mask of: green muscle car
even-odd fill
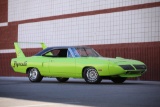
[[[20,47],[18,42],[14,42],[17,58],[13,58],[11,61],[11,65],[14,71],[17,72],[24,73],[28,74],[28,77],[31,82],[40,82],[43,78],[44,77],[54,77],[60,82],[65,82],[70,78],[84,78],[84,80],[88,83],[99,83],[104,79],[109,79],[113,81],[115,83],[123,83],[127,78],[132,77],[138,77],[145,73],[147,69],[146,65],[142,62],[137,60],[128,59],[120,58],[122,57],[111,58],[103,57],[100,55],[93,49],[89,47],[85,46],[76,46],[52,47],[48,47],[43,43],[41,43],[43,50],[33,56],[29,57],[26,57]]]

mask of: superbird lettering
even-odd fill
[[[14,66],[13,67],[23,66],[27,66],[27,61],[23,62],[20,62],[14,61]]]

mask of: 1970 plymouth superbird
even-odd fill
[[[103,57],[100,55],[93,49],[89,47],[85,46],[70,46],[52,47],[48,47],[43,43],[41,43],[43,50],[33,56],[29,57],[26,57],[20,47],[18,42],[14,42],[17,58],[13,58],[11,61],[11,65],[13,69],[15,72],[26,73],[28,74],[28,77],[31,82],[39,82],[41,81],[43,77],[54,77],[60,82],[65,82],[70,78],[84,78],[84,80],[88,83],[99,83],[104,79],[109,79],[113,81],[115,83],[123,83],[127,78],[132,77],[138,77],[145,73],[147,69],[145,64],[143,62],[136,60],[129,59],[125,59],[120,57],[112,58]]]

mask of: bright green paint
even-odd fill
[[[28,68],[33,68],[31,67],[37,68],[40,72],[42,76],[53,77],[65,77],[82,78],[82,76],[83,68],[88,67],[94,67],[97,71],[100,76],[108,76],[112,77],[116,76],[125,77],[137,77],[142,75],[140,74],[126,74],[127,71],[122,69],[119,65],[132,65],[134,64],[141,65],[145,63],[135,60],[127,59],[116,57],[118,58],[113,58],[95,57],[84,57],[66,58],[62,58],[58,57],[52,58],[51,57],[39,56],[25,57],[24,54],[17,43],[14,43],[17,56],[17,58],[13,58],[11,61],[11,65],[14,71],[17,72],[22,73],[26,73]],[[43,49],[47,48],[45,47],[47,46],[43,43],[41,43]]]

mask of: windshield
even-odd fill
[[[94,49],[86,47],[77,47],[79,48],[75,48],[76,52],[76,55],[74,56],[79,57],[100,57],[100,56]],[[78,54],[78,55],[77,56],[77,54]]]

